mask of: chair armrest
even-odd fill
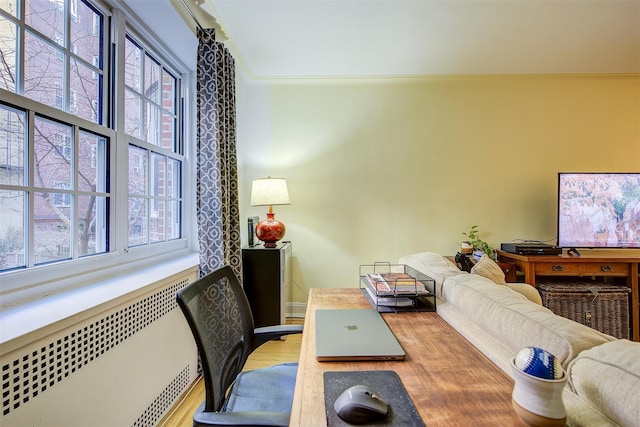
[[[290,413],[268,412],[261,411],[251,412],[243,412],[195,412],[193,419],[193,426],[280,426],[285,427],[289,425]]]
[[[254,329],[254,348],[256,348],[268,341],[279,338],[286,335],[293,334],[297,334],[302,333],[303,329],[303,325],[274,325],[272,326],[259,327]]]

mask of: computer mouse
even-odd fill
[[[343,420],[349,423],[362,423],[374,421],[382,418],[387,415],[388,405],[382,398],[378,392],[368,386],[362,385],[355,385],[345,390],[334,402],[334,408],[339,417]]]

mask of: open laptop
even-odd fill
[[[315,313],[316,357],[317,361],[360,361],[383,360],[405,360],[405,353],[390,329],[377,311],[373,309],[317,309]]]

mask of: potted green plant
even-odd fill
[[[463,242],[469,244],[473,247],[474,251],[479,251],[488,255],[491,259],[496,260],[496,255],[495,250],[485,241],[479,238],[478,233],[479,233],[477,225],[473,225],[470,229],[468,233],[461,233],[468,238]]]

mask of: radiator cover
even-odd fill
[[[187,325],[175,301],[176,293],[197,277],[194,270],[189,270],[167,282],[147,287],[148,293],[63,330],[53,331],[47,336],[10,353],[0,355],[2,382],[2,418],[0,424],[6,427],[14,425],[112,425],[155,426],[197,376],[197,359],[196,350]]]

